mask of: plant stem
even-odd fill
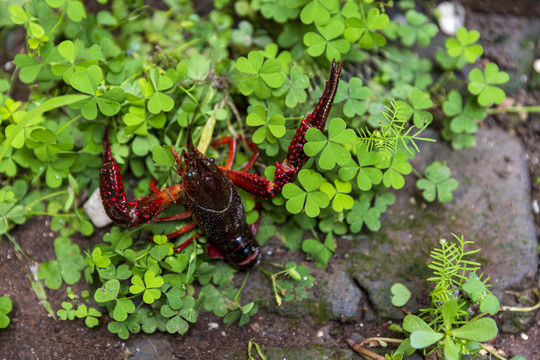
[[[537,105],[533,106],[515,106],[504,108],[502,107],[485,109],[488,114],[513,113],[519,113],[523,112],[530,113],[540,113],[540,105]]]
[[[355,344],[351,339],[346,339],[347,344],[355,351],[362,356],[366,357],[367,359],[380,360],[386,360],[385,357],[365,348],[359,344]]]
[[[367,342],[368,343],[376,341],[379,342],[383,341],[383,342],[400,344],[404,341],[401,339],[390,338],[382,337],[371,337],[364,340],[359,343],[360,346],[364,346]]]
[[[508,359],[496,353],[496,351],[491,346],[487,346],[481,343],[477,343],[479,344],[481,348],[485,350],[491,354],[495,357],[501,360],[506,360]]]
[[[503,306],[502,305],[501,310],[505,311],[522,312],[530,312],[536,310],[540,308],[540,294],[538,290],[539,289],[532,289],[533,292],[537,298],[538,302],[535,305],[527,307],[521,307]]]
[[[80,118],[81,118],[81,114],[80,114],[76,116],[71,120],[62,126],[55,134],[56,135],[57,135],[67,127]]]

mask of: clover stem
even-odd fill
[[[237,306],[240,308],[242,307],[239,303],[238,301],[241,293],[247,281],[249,274],[249,272],[246,272],[246,275],[241,286],[238,291],[236,295],[234,300]]]
[[[540,292],[536,289],[532,289],[533,292],[537,298],[538,302],[535,305],[527,307],[521,307],[503,306],[502,305],[501,310],[505,311],[522,312],[530,312],[536,310],[540,308]]]
[[[76,122],[82,115],[80,114],[76,116],[71,120],[62,126],[55,134],[56,135],[57,135],[74,122]]]
[[[68,194],[70,192],[67,190],[61,190],[63,191],[58,191],[44,196],[32,202],[25,206],[25,210],[29,210],[30,209],[36,204],[42,202],[47,199],[53,197],[59,196],[64,194]]]
[[[519,113],[523,112],[530,113],[540,113],[540,105],[537,105],[533,106],[519,106],[505,107],[489,108],[485,110],[489,114],[513,113]]]

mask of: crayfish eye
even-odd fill
[[[213,158],[209,158],[210,163],[214,164],[215,163],[215,159]]]
[[[194,176],[193,172],[190,171],[186,173],[186,177],[189,179],[192,179]]]

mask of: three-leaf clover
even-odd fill
[[[311,0],[303,9],[300,14],[300,20],[305,24],[310,24],[314,22],[317,25],[326,25],[330,20],[330,15],[332,10],[338,6],[339,6],[339,2],[336,0]]]
[[[285,184],[282,193],[284,198],[288,199],[286,203],[286,208],[290,213],[297,214],[304,210],[309,217],[315,217],[319,215],[321,208],[327,207],[329,203],[329,199],[327,194],[319,190],[320,187],[323,183],[323,178],[320,174],[308,169],[302,169],[299,173],[297,179],[304,189],[303,189],[293,183]]]
[[[344,34],[346,39],[352,42],[358,41],[360,47],[370,50],[375,46],[381,47],[386,44],[386,39],[380,34],[375,31],[387,28],[389,21],[389,17],[385,14],[381,14],[379,8],[371,8],[366,17],[362,15],[362,18],[356,17],[350,17],[345,20],[345,24],[346,28]]]
[[[133,285],[129,289],[130,293],[137,294],[143,293],[143,301],[148,304],[152,303],[156,300],[160,298],[161,292],[158,288],[162,286],[164,282],[163,278],[155,275],[155,273],[151,270],[147,270],[144,275],[144,281],[140,276],[136,275],[132,277],[131,281]]]
[[[426,178],[420,179],[417,182],[417,187],[423,191],[423,197],[428,201],[433,202],[437,196],[441,203],[446,203],[452,201],[452,192],[458,188],[458,182],[453,178],[451,178],[451,171],[444,163],[436,161],[426,168],[425,172]]]
[[[243,95],[247,96],[253,93],[262,100],[271,96],[271,88],[279,88],[283,83],[285,79],[285,76],[282,72],[282,65],[280,61],[275,59],[270,59],[264,60],[264,56],[261,51],[251,51],[248,55],[248,57],[239,57],[236,63],[236,67],[241,73],[251,74],[248,78],[242,81],[238,86]]]
[[[326,51],[326,56],[328,60],[336,59],[337,62],[341,59],[341,55],[347,53],[350,48],[350,42],[345,39],[338,39],[343,33],[345,29],[345,24],[337,18],[333,18],[328,24],[320,26],[316,25],[319,33],[309,32],[305,34],[303,39],[304,43],[308,48],[308,54],[313,57],[317,57],[321,55]]]
[[[344,105],[343,110],[344,114],[349,118],[353,118],[355,116],[364,114],[367,108],[365,100],[370,97],[370,91],[368,87],[362,85],[362,80],[356,77],[349,80],[348,88],[349,86],[347,99]],[[345,83],[343,81],[340,85]]]
[[[91,96],[88,100],[84,100],[81,109],[81,113],[87,120],[96,120],[98,107],[102,114],[106,116],[112,116],[118,113],[121,107],[120,103],[124,98],[124,92],[121,88],[116,87],[104,92],[99,88],[103,81],[103,73],[100,67],[96,65],[90,65],[86,71],[77,71],[70,77],[71,86],[81,92]]]
[[[489,63],[485,68],[483,73],[479,68],[474,68],[469,74],[469,80],[468,89],[471,94],[478,95],[478,103],[482,106],[488,107],[494,104],[501,104],[505,98],[505,92],[500,88],[492,85],[498,85],[503,84],[509,81],[509,76],[505,71],[500,71],[497,65],[493,63]]]
[[[379,219],[382,213],[381,209],[375,206],[371,207],[373,196],[373,192],[363,192],[358,201],[355,201],[351,211],[347,215],[346,220],[350,225],[351,232],[358,233],[365,224],[371,231],[378,231],[382,225]]]
[[[352,184],[349,182],[344,182],[337,179],[334,182],[335,186],[328,182],[323,183],[320,188],[320,190],[326,193],[332,202],[332,208],[337,212],[342,212],[340,211],[351,209],[354,203],[353,198],[349,194],[352,190]]]
[[[102,313],[98,310],[92,307],[87,307],[86,305],[82,304],[81,305],[80,304],[75,312],[75,315],[79,318],[85,318],[85,323],[87,327],[91,328],[97,326],[99,323],[98,317],[101,317]]]
[[[429,46],[431,40],[438,32],[438,27],[432,23],[428,23],[428,18],[424,14],[420,13],[413,9],[406,11],[405,16],[409,23],[410,24],[404,24],[399,27],[399,35],[401,38],[404,45],[410,47],[416,42],[423,47]]]
[[[450,127],[453,133],[464,133],[473,134],[478,131],[478,125],[475,120],[481,121],[485,119],[487,113],[484,108],[480,107],[473,97],[470,97],[463,108],[463,100],[461,95],[456,90],[452,90],[443,104],[443,110],[446,115],[452,117],[450,121]]]
[[[451,37],[447,39],[445,44],[447,51],[449,55],[455,58],[459,57],[463,57],[466,61],[470,63],[474,63],[478,57],[482,56],[483,52],[483,48],[480,44],[476,44],[480,37],[480,33],[475,30],[467,31],[466,27],[462,27],[457,30],[456,38]]]
[[[76,312],[73,308],[73,304],[70,302],[63,301],[61,305],[63,309],[59,309],[57,312],[58,317],[59,316],[61,320],[68,320],[66,319],[72,320],[76,317]]]
[[[253,113],[248,114],[246,121],[249,126],[260,126],[260,128],[255,131],[252,137],[253,142],[260,144],[266,140],[271,143],[275,143],[277,138],[282,137],[286,132],[284,117],[280,114],[276,114],[269,118],[267,113],[263,106],[259,105],[256,105]]]
[[[336,163],[341,166],[345,165],[351,158],[350,152],[341,144],[349,144],[354,142],[357,137],[353,129],[346,129],[346,125],[345,121],[339,118],[333,118],[328,125],[328,138],[319,130],[315,128],[308,129],[305,136],[307,141],[304,147],[305,154],[312,157],[320,153],[318,160],[319,166],[325,170],[331,170],[335,167]]]
[[[192,296],[188,296],[181,300],[180,297],[185,295],[185,293],[177,288],[172,288],[167,294],[167,304],[162,306],[159,313],[164,317],[169,319],[166,324],[166,330],[170,333],[176,333],[183,334],[188,331],[189,324],[185,321],[195,322],[197,318],[196,303]],[[172,298],[178,298],[173,301]],[[172,295],[168,295],[170,291]]]
[[[367,145],[364,143],[360,143],[356,147],[357,162],[352,159],[342,166],[339,171],[339,177],[344,181],[351,181],[356,175],[356,182],[360,190],[367,191],[371,189],[373,185],[380,184],[383,178],[383,172],[375,166],[383,160],[382,152],[376,151],[367,151]]]
[[[62,283],[62,279],[67,285],[72,285],[78,282],[81,276],[81,271],[85,264],[84,259],[80,252],[80,248],[77,244],[73,244],[69,238],[64,236],[60,236],[54,240],[54,247],[57,260],[41,263],[38,273],[38,279],[45,279],[45,284],[51,289],[58,289]]]
[[[395,189],[400,189],[404,186],[405,182],[403,175],[407,175],[412,172],[412,167],[408,162],[407,158],[405,154],[400,152],[394,155],[387,170],[385,172],[383,176],[383,184],[387,187],[392,187]]]
[[[280,96],[287,92],[285,103],[287,107],[292,108],[296,107],[298,103],[302,103],[306,101],[307,95],[305,89],[309,87],[309,77],[303,73],[302,67],[296,65],[291,69],[290,74],[290,80],[285,82],[280,88],[275,91],[276,95]]]
[[[158,114],[163,111],[163,112],[167,112],[173,109],[174,104],[174,100],[169,96],[162,91],[164,91],[169,89],[173,86],[173,82],[168,76],[159,74],[159,70],[155,68],[152,68],[149,74],[153,87],[154,92],[151,95],[148,101],[147,106],[148,110],[153,114]]]
[[[417,88],[415,88],[411,94],[409,98],[412,109],[413,110],[412,114],[414,125],[419,128],[421,128],[426,124],[431,123],[433,119],[433,115],[428,111],[425,110],[432,107],[433,103],[428,92],[424,92]]]
[[[307,239],[303,241],[302,246],[302,250],[315,258],[315,265],[320,268],[324,268],[327,266],[328,262],[332,255],[335,251],[335,245],[333,236],[332,232],[329,232],[326,237],[324,243],[314,239]]]

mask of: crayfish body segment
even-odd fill
[[[302,121],[288,149],[286,158],[280,163],[276,163],[275,181],[271,181],[246,171],[256,159],[257,152],[252,158],[244,171],[230,170],[236,147],[236,139],[227,138],[227,141],[219,141],[215,144],[229,143],[231,152],[225,167],[216,165],[213,160],[201,154],[193,144],[189,134],[187,149],[179,156],[171,146],[178,166],[177,172],[182,178],[182,182],[161,190],[151,186],[152,194],[132,201],[127,200],[121,175],[120,169],[111,153],[107,127],[103,139],[103,163],[100,170],[100,191],[103,204],[108,216],[115,222],[132,227],[149,221],[168,221],[192,217],[203,233],[207,236],[206,251],[211,258],[223,258],[243,269],[251,269],[259,263],[260,251],[250,227],[247,225],[244,207],[235,185],[259,197],[269,198],[279,194],[286,183],[292,182],[308,158],[303,151],[306,131],[312,127],[323,130],[337,90],[342,65],[334,60],[329,80],[315,110]],[[157,217],[172,203],[183,203],[189,210],[173,216]],[[172,238],[193,229],[195,224],[188,224],[179,230],[166,236]],[[178,248],[184,249],[184,244]]]

